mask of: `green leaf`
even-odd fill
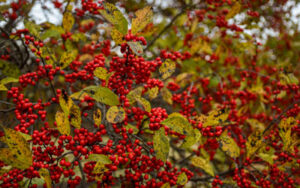
[[[143,89],[143,87],[139,86],[141,87],[138,87],[132,90],[128,93],[126,97],[129,101],[130,104],[133,104],[136,100],[136,98],[141,97]]]
[[[104,18],[114,25],[117,30],[123,34],[127,34],[128,28],[128,23],[126,19],[117,7],[116,7],[112,4],[108,3],[104,3],[104,9],[98,11],[103,15]]]
[[[160,123],[167,126],[174,131],[184,135],[191,134],[193,130],[192,126],[190,124],[186,118],[182,115],[179,113],[174,112],[168,116],[169,117]]]
[[[35,36],[38,37],[39,37],[40,33],[40,26],[30,21],[26,20],[24,22],[25,28],[29,30],[29,34],[30,33]]]
[[[96,86],[91,86],[87,87],[83,90],[86,92],[94,99],[99,102],[112,106],[117,105],[119,105],[119,99],[117,95],[109,89],[104,87]]]
[[[13,77],[16,78],[20,75],[20,71],[18,67],[18,66],[13,63],[3,60],[0,60],[0,72],[5,75],[9,77]]]
[[[41,36],[41,39],[44,40],[48,38],[53,38],[51,37],[58,39],[61,35],[61,33],[56,29],[50,29],[46,30]]]
[[[276,156],[272,154],[268,153],[259,153],[258,156],[263,160],[267,162],[272,165],[273,165],[274,161],[274,158],[276,158]]]
[[[153,144],[154,150],[156,154],[156,158],[159,159],[160,159],[165,162],[166,162],[168,155],[170,147],[169,141],[167,136],[165,135],[165,131],[163,127],[162,126],[159,130],[155,131],[155,133],[153,137]]]
[[[20,81],[19,80],[15,78],[11,77],[7,77],[3,79],[0,81],[0,84],[4,84],[3,85],[10,83],[14,83],[13,82],[15,83]]]
[[[153,15],[152,8],[149,6],[147,6],[142,9],[135,12],[136,18],[135,17],[132,21],[132,24],[131,33],[134,35],[143,29],[144,29],[145,26],[152,21]]]
[[[138,42],[127,42],[127,43],[132,51],[133,51],[133,53],[139,56],[141,56],[143,53],[143,49],[142,45]]]
[[[103,164],[111,164],[111,161],[107,155],[99,154],[90,154],[88,157],[88,161],[97,161],[97,162],[99,161]]]
[[[188,134],[185,138],[184,142],[183,143],[180,147],[186,149],[188,149],[199,141],[201,137],[201,134],[199,130],[197,129],[193,129],[193,130],[192,134]]]

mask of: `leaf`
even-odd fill
[[[94,71],[94,75],[98,78],[103,80],[107,80],[106,79],[108,75],[107,74],[107,70],[105,68],[101,67],[97,67]]]
[[[241,8],[241,5],[237,0],[230,10],[226,16],[226,20],[227,20],[233,17],[240,12]]]
[[[0,91],[7,91],[9,89],[5,88],[7,87],[1,84],[0,85]]]
[[[126,42],[127,41],[123,40],[124,35],[116,29],[114,27],[111,31],[111,36],[115,43],[118,45]]]
[[[134,35],[145,28],[146,25],[151,22],[153,17],[153,13],[150,6],[147,6],[142,9],[135,12],[136,18],[135,17],[132,21],[131,33]]]
[[[220,125],[226,121],[228,117],[229,113],[224,109],[216,109],[211,111],[210,111],[207,116],[203,115],[203,114],[199,116],[197,120],[202,123],[203,127],[214,126]]]
[[[101,124],[102,120],[102,114],[100,109],[96,109],[93,114],[94,123],[98,126]]]
[[[100,102],[111,106],[118,105],[119,105],[119,97],[113,92],[109,89],[104,87],[96,86],[90,86],[83,89],[86,92],[94,99],[98,102]]]
[[[99,11],[106,20],[107,20],[114,25],[117,30],[121,33],[125,35],[126,34],[127,34],[128,27],[128,23],[126,19],[123,15],[119,10],[119,9],[112,4],[104,2],[104,11],[103,9],[99,10]]]
[[[131,128],[132,130],[133,128],[133,134],[137,134],[139,131],[139,129],[135,126],[131,124],[127,124],[125,127],[127,131]]]
[[[80,100],[84,99],[85,96],[90,96],[88,94],[82,91],[78,91],[80,92],[76,92],[71,95],[70,94],[70,98],[71,98],[75,99]]]
[[[240,149],[238,145],[236,143],[233,138],[232,138],[227,135],[227,131],[224,131],[218,139],[220,146],[221,149],[228,155],[233,158],[236,158],[240,156]]]
[[[141,97],[143,89],[143,87],[141,86],[139,87],[138,87],[132,90],[128,93],[126,97],[129,101],[130,104],[133,104],[136,100],[136,98]]]
[[[36,37],[39,37],[40,33],[40,26],[36,24],[33,22],[31,22],[27,20],[24,21],[25,28],[29,30],[29,34],[30,33]]]
[[[172,94],[169,89],[168,89],[165,87],[161,89],[161,94],[164,101],[171,105],[173,104],[172,95]]]
[[[297,143],[296,139],[292,138],[292,132],[291,132],[293,127],[297,126],[297,121],[293,118],[295,117],[287,117],[289,118],[282,119],[279,124],[278,126],[279,130],[279,136],[281,137],[283,144],[283,150],[286,151],[293,153],[294,153],[294,144],[295,146],[298,142]]]
[[[168,183],[164,183],[161,187],[162,188],[171,188],[170,184],[167,182]]]
[[[262,139],[262,135],[261,131],[257,130],[254,130],[252,134],[248,137],[246,144],[247,153],[247,157],[252,157],[254,153],[255,153],[261,148],[263,144]]]
[[[191,134],[192,134],[193,129],[189,122],[188,121],[184,116],[179,113],[174,112],[168,116],[169,117],[160,123],[169,127],[169,128],[178,133],[186,135]]]
[[[13,154],[12,153],[13,157],[18,158],[16,159],[20,161],[25,165],[22,167],[26,167],[29,168],[32,164],[32,153],[30,149],[30,147],[26,140],[19,132],[12,129],[3,127],[5,135],[5,142],[8,146]]]
[[[21,134],[26,141],[28,141],[32,140],[32,136],[31,135],[20,132],[18,133]]]
[[[27,161],[24,162],[19,160],[17,156],[16,151],[12,150],[9,148],[0,148],[0,153],[1,153],[0,157],[0,161],[2,161],[7,165],[9,165],[15,168],[22,169],[24,169],[23,170],[28,168],[32,165],[29,165]]]
[[[142,105],[145,111],[150,112],[151,110],[151,103],[147,100],[144,98],[140,97],[136,97],[136,101]]]
[[[4,84],[3,85],[10,83],[15,83],[19,82],[19,80],[15,78],[11,77],[7,77],[3,79],[0,81],[0,84]]]
[[[108,121],[109,122],[114,124],[117,123],[121,123],[125,118],[125,110],[121,107],[115,106],[113,106],[109,108],[106,114],[106,118]]]
[[[201,157],[193,157],[191,160],[192,165],[193,165],[200,168],[206,172],[208,174],[212,176],[214,176],[214,173],[213,168],[208,158],[208,160],[207,160]]]
[[[157,97],[159,90],[158,86],[156,86],[148,90],[147,94],[149,95],[150,100],[151,100]]]
[[[132,51],[133,51],[133,53],[139,56],[141,56],[143,53],[143,49],[142,45],[138,42],[127,42],[127,43]]]
[[[276,156],[272,154],[268,153],[259,153],[258,156],[263,160],[267,162],[272,165],[273,165],[274,161],[274,158],[276,158]]]
[[[197,129],[193,129],[193,130],[192,134],[188,134],[185,138],[183,144],[179,147],[186,149],[188,149],[196,143],[201,139],[201,134],[199,130]]]
[[[52,38],[52,37],[56,39],[60,38],[61,34],[57,29],[58,28],[52,28],[54,29],[49,29],[44,32],[41,36],[41,40],[44,40],[48,38]]]
[[[71,12],[68,11],[64,13],[63,18],[62,24],[64,29],[66,32],[70,32],[72,28],[75,21],[75,20]]]
[[[98,174],[104,174],[107,170],[108,172],[108,170],[102,162],[98,161],[95,166],[94,165],[93,172],[91,173]],[[98,178],[101,179],[103,178]],[[100,177],[102,177],[101,175]]]
[[[15,78],[19,77],[20,73],[20,70],[17,65],[11,62],[6,61],[4,60],[0,60],[0,67],[1,73],[9,77],[13,77]]]
[[[61,108],[66,115],[67,116],[69,116],[70,112],[70,108],[72,107],[73,103],[72,99],[68,96],[63,93],[62,93],[59,98],[59,103]]]
[[[69,122],[68,117],[64,112],[59,110],[60,111],[57,111],[55,116],[55,120],[57,124],[57,128],[59,132],[63,135],[70,135],[70,126]]]
[[[186,184],[188,182],[188,178],[186,174],[185,173],[185,172],[181,173],[177,178],[177,183],[178,185],[182,185],[182,186]]]
[[[163,127],[162,126],[159,130],[155,131],[155,133],[153,137],[153,144],[154,150],[156,154],[156,158],[159,159],[160,159],[165,162],[166,162],[168,155],[170,147],[169,141],[166,135],[165,136],[165,131]]]
[[[39,171],[39,175],[43,178],[46,184],[47,188],[51,188],[52,187],[51,183],[51,179],[50,174],[48,170],[49,169],[43,168],[42,167]]]
[[[69,66],[69,64],[75,60],[77,56],[78,52],[75,48],[74,50],[70,51],[63,52],[62,57],[61,55],[60,63],[61,69],[63,69]]]
[[[70,109],[70,124],[76,128],[79,129],[81,128],[81,111],[79,107],[76,105],[74,103]]]
[[[88,156],[88,160],[90,161],[94,161],[101,162],[103,164],[111,164],[111,161],[107,155],[99,154],[91,154]]]
[[[168,59],[160,66],[159,70],[160,76],[161,74],[162,79],[165,79],[171,76],[175,71],[176,67],[176,63],[173,61]]]

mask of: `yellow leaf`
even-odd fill
[[[106,120],[107,118],[108,122],[116,124],[114,123],[121,123],[125,118],[125,110],[121,107],[115,106],[113,106],[109,108],[106,114]]]
[[[71,95],[70,94],[70,98],[77,99],[77,100],[81,100],[85,98],[85,96],[90,96],[88,94],[82,91],[78,91],[80,92],[76,92]]]
[[[247,119],[246,122],[250,124],[250,125],[253,129],[257,129],[262,132],[263,132],[265,128],[264,124],[259,121],[255,119]]]
[[[96,109],[94,112],[93,116],[94,122],[98,127],[101,123],[102,121],[102,114],[100,109]]]
[[[224,131],[220,137],[218,139],[220,146],[221,149],[228,155],[233,158],[236,158],[240,156],[240,149],[238,145],[236,143],[233,138],[232,138],[227,135],[227,131]]]
[[[0,83],[0,91],[6,91],[9,90],[5,87],[7,86],[4,86],[4,85]]]
[[[0,81],[0,84],[6,85],[5,84],[16,82],[19,82],[19,80],[15,78],[11,77],[7,77],[3,79]]]
[[[105,80],[106,80],[107,76],[107,70],[105,68],[101,67],[97,67],[94,71],[94,75],[100,79]]]
[[[5,143],[7,144],[11,151],[12,156],[23,163],[23,166],[21,167],[27,168],[31,166],[32,164],[32,153],[30,149],[30,147],[26,140],[19,132],[9,128],[5,128],[4,126],[5,139]]]
[[[117,30],[123,34],[127,34],[128,27],[128,23],[126,19],[123,15],[119,10],[119,9],[112,4],[108,3],[104,3],[104,11],[103,9],[99,10],[99,11],[106,20],[107,20],[114,25]]]
[[[74,103],[70,109],[70,124],[76,128],[79,129],[81,128],[81,111],[79,107],[76,105]]]
[[[200,37],[196,39],[191,42],[191,47],[192,45],[190,52],[191,50],[191,54],[194,55],[196,53],[203,53],[212,54],[212,50],[208,42],[207,42],[201,38]]]
[[[135,12],[136,18],[135,17],[132,21],[132,24],[131,33],[134,35],[138,32],[142,30],[150,21],[151,23],[151,21],[153,17],[153,13],[150,6],[147,6],[142,9]]]
[[[200,168],[206,172],[208,174],[212,176],[214,176],[214,173],[213,168],[209,160],[210,159],[205,159],[201,157],[193,157],[191,160],[192,165]]]
[[[192,134],[193,129],[188,120],[182,115],[179,113],[175,112],[167,116],[169,117],[160,123],[167,126],[174,131],[185,135]]]
[[[186,149],[188,149],[195,144],[201,139],[201,134],[199,130],[197,129],[193,129],[192,134],[190,134],[186,135],[186,136],[183,143],[180,147]]]
[[[61,108],[66,115],[67,116],[68,116],[70,112],[70,108],[72,107],[73,103],[72,99],[64,93],[62,93],[59,98],[59,103]]]
[[[125,127],[127,131],[128,130],[131,128],[133,130],[133,134],[137,134],[139,131],[139,129],[135,126],[131,124],[128,123]]]
[[[247,153],[247,157],[252,157],[254,153],[255,153],[261,148],[263,144],[262,139],[262,133],[258,130],[254,130],[252,134],[248,137],[246,144]]]
[[[267,162],[272,165],[273,165],[274,161],[274,158],[276,158],[276,156],[272,154],[268,153],[259,153],[258,156],[263,160]]]
[[[240,12],[241,8],[241,5],[237,0],[230,10],[226,16],[226,20],[227,20],[233,17]]]
[[[161,89],[161,94],[164,101],[171,105],[173,104],[172,95],[172,94],[169,89],[168,89],[165,87]]]
[[[73,16],[71,12],[68,11],[64,13],[63,18],[62,24],[64,29],[66,32],[70,32],[72,28],[75,21]]]
[[[94,161],[101,162],[103,164],[111,164],[111,161],[107,155],[99,154],[90,154],[88,158],[89,161]]]
[[[39,171],[39,175],[43,178],[46,184],[47,188],[51,188],[52,187],[51,183],[51,179],[50,174],[48,170],[49,169],[43,168],[42,167]]]
[[[100,161],[98,161],[94,167],[93,172],[95,174],[103,174],[107,171],[109,170],[105,167],[105,165]]]
[[[84,54],[80,56],[79,59],[80,62],[88,62],[92,60],[93,60],[93,56],[89,54]]]
[[[126,97],[129,101],[130,104],[133,104],[136,100],[136,98],[140,97],[142,95],[143,87],[141,86],[139,87],[138,87],[132,90],[128,93]]]
[[[148,90],[147,94],[149,95],[150,100],[151,100],[157,97],[159,90],[160,89],[156,86]]]
[[[84,88],[83,91],[87,92],[90,96],[98,102],[100,102],[111,106],[118,105],[119,105],[119,97],[112,91],[108,88],[97,86],[91,86]]]
[[[114,41],[117,45],[120,44],[124,43],[127,41],[123,40],[124,35],[116,29],[114,27],[111,31],[111,36]]]
[[[155,131],[155,133],[153,137],[153,144],[154,150],[156,154],[156,158],[159,159],[160,159],[165,162],[167,160],[170,147],[169,141],[166,135],[165,136],[165,131],[163,127],[162,126],[159,130]]]
[[[59,110],[60,111],[57,111],[55,116],[55,120],[57,124],[57,128],[60,133],[64,135],[70,135],[70,126],[68,118],[64,112]]]
[[[165,183],[160,187],[163,188],[171,188],[170,184],[169,183]]]
[[[214,126],[221,125],[227,120],[229,113],[225,111],[227,110],[221,109],[217,109],[210,111],[207,116],[203,115],[199,116],[197,120],[203,124],[203,127]]]
[[[177,184],[180,185],[184,185],[188,182],[188,178],[186,174],[185,173],[185,172],[181,173],[177,178]]]
[[[1,153],[0,157],[0,161],[2,161],[7,165],[9,165],[15,168],[22,169],[26,169],[30,167],[32,165],[29,165],[27,161],[22,161],[17,158],[17,155],[15,151],[10,149],[11,148],[0,148],[0,153]]]
[[[281,137],[284,147],[283,145],[283,150],[292,153],[294,152],[294,144],[295,146],[298,142],[297,139],[292,137],[292,133],[291,131],[292,127],[298,126],[297,125],[297,121],[293,118],[295,117],[287,117],[289,118],[282,119],[279,124],[278,126],[279,130],[279,136]]]
[[[144,98],[140,97],[136,97],[136,101],[142,105],[145,111],[150,112],[151,110],[151,103],[147,100]]]
[[[141,42],[127,42],[127,43],[132,51],[133,51],[133,53],[139,56],[141,56],[143,53],[143,48],[141,44],[139,43]]]
[[[176,63],[173,61],[168,59],[160,66],[159,70],[160,76],[161,74],[162,79],[165,79],[171,76],[175,71],[176,67]]]
[[[74,50],[64,52],[61,57],[60,62],[61,69],[63,69],[69,66],[70,63],[76,59],[78,52],[75,48]]]

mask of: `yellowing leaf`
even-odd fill
[[[196,53],[203,53],[212,54],[212,50],[208,42],[207,42],[201,38],[200,37],[196,39],[191,42],[191,54],[194,55]]]
[[[39,175],[43,178],[46,184],[47,188],[51,188],[52,187],[51,183],[51,179],[50,174],[48,170],[49,169],[43,168],[42,167],[39,171]]]
[[[12,156],[18,160],[23,163],[22,167],[27,168],[29,168],[32,164],[32,153],[30,149],[29,145],[26,140],[19,132],[9,128],[5,128],[4,126],[5,139],[5,143],[7,144],[11,151]]]
[[[165,162],[166,162],[168,155],[170,147],[169,141],[166,135],[165,136],[165,131],[163,127],[162,126],[159,130],[155,131],[155,133],[153,137],[153,144],[154,150],[156,154],[156,158],[159,159],[160,159]]]
[[[96,109],[94,112],[93,116],[94,122],[98,127],[101,123],[102,121],[102,114],[100,109]]]
[[[141,56],[143,53],[143,49],[142,45],[138,42],[127,42],[127,43],[132,51],[133,51],[133,53],[139,56]]]
[[[70,124],[76,128],[79,129],[81,128],[81,111],[79,107],[76,105],[74,103],[70,109]]]
[[[62,24],[65,31],[67,32],[71,31],[72,28],[75,21],[73,16],[71,12],[68,11],[64,13],[63,18]]]
[[[281,137],[284,147],[283,145],[283,150],[286,151],[293,153],[294,151],[294,145],[295,145],[299,142],[296,138],[292,138],[292,134],[291,129],[297,125],[297,121],[292,117],[287,117],[289,118],[282,119],[279,124],[278,126],[279,130],[279,136]]]
[[[151,23],[151,21],[153,17],[153,13],[150,6],[147,6],[142,9],[135,12],[136,18],[135,17],[132,21],[132,24],[131,33],[134,35],[138,32],[142,30],[150,21]]]
[[[255,130],[248,138],[246,144],[247,153],[247,157],[252,157],[253,155],[254,154],[261,148],[263,144],[262,139],[262,134],[259,130]]]
[[[99,10],[103,17],[114,25],[117,30],[123,34],[127,34],[128,27],[128,23],[126,19],[117,7],[116,7],[112,4],[108,3],[104,3],[104,10]]]
[[[160,187],[163,188],[171,188],[170,184],[169,183],[165,183]]]
[[[30,33],[36,37],[39,37],[40,31],[40,26],[34,23],[27,20],[24,21],[25,28],[29,30]]]
[[[127,42],[123,39],[124,35],[116,29],[114,27],[111,31],[111,36],[113,40],[114,40],[117,45],[120,44]]]
[[[225,111],[227,110],[221,109],[216,109],[209,112],[207,116],[203,115],[203,114],[199,116],[197,120],[203,124],[203,127],[214,126],[220,125],[226,121],[228,117],[229,113]]]
[[[128,93],[126,97],[129,101],[130,104],[133,104],[136,100],[136,98],[140,97],[142,95],[143,87],[138,87],[134,89]]]
[[[118,105],[119,105],[119,97],[113,92],[108,88],[97,86],[89,86],[82,90],[86,92],[90,95],[90,96],[98,102],[100,102],[111,106]]]
[[[18,159],[16,151],[12,150],[9,148],[0,148],[0,154],[1,152],[0,159],[0,160],[4,162],[7,165],[9,165],[15,168],[22,169],[26,169],[30,167],[32,165],[28,163],[30,162],[24,161],[24,162]]]
[[[265,128],[264,124],[259,121],[255,119],[247,119],[246,122],[250,124],[253,129],[257,129],[262,132],[263,132]]]
[[[263,160],[267,162],[272,165],[273,165],[274,161],[274,158],[276,158],[276,156],[272,154],[268,153],[259,153],[258,156]]]
[[[160,76],[161,74],[162,79],[165,79],[171,76],[175,71],[176,67],[176,63],[173,61],[168,59],[160,66],[159,70]]]
[[[106,80],[107,76],[107,70],[105,68],[101,67],[97,67],[94,71],[94,75],[100,79],[105,80]]]
[[[70,126],[69,122],[68,117],[64,112],[59,110],[60,111],[57,111],[55,116],[55,120],[57,124],[57,128],[60,133],[64,135],[70,135]]]
[[[179,147],[186,149],[188,149],[196,143],[201,139],[201,134],[199,130],[197,129],[193,129],[192,134],[188,134],[185,138],[183,144]]]
[[[161,94],[164,101],[171,105],[173,104],[172,95],[172,94],[169,89],[168,89],[165,87],[161,89]]]
[[[5,84],[16,82],[19,82],[19,80],[15,78],[11,77],[7,77],[3,79],[0,81],[0,84],[6,85]]]
[[[101,162],[103,164],[111,164],[111,161],[107,155],[99,154],[90,154],[88,158],[89,161],[94,161]]]
[[[72,107],[73,103],[72,99],[68,96],[63,93],[62,93],[59,98],[59,102],[60,106],[64,113],[68,116],[70,112],[70,108]]]
[[[84,55],[80,55],[79,60],[81,62],[88,62],[92,60],[93,60],[93,56],[89,54],[82,54]]]
[[[238,145],[236,143],[233,138],[232,138],[227,135],[227,131],[226,131],[222,133],[222,134],[218,139],[220,146],[221,149],[228,155],[233,158],[236,158],[240,156],[240,149]]]
[[[63,69],[69,66],[70,63],[76,59],[78,52],[78,51],[74,49],[74,50],[71,51],[67,51],[62,54],[60,61],[61,65],[60,63],[61,69]]]
[[[191,160],[192,165],[200,168],[206,172],[208,174],[212,176],[214,176],[214,173],[213,168],[209,160],[210,159],[205,159],[201,157],[193,157]]]
[[[10,77],[15,77],[17,78],[20,74],[20,69],[13,63],[3,60],[0,59],[0,69],[2,74],[7,76]]]
[[[181,173],[177,178],[177,184],[180,185],[184,185],[188,182],[188,178],[186,174],[185,173],[185,172]]]
[[[7,87],[2,84],[0,84],[0,91],[7,91],[9,89],[5,88]]]
[[[148,90],[147,94],[149,95],[150,100],[151,100],[157,97],[159,90],[160,89],[156,86]]]
[[[116,124],[114,123],[121,123],[125,118],[125,110],[121,107],[115,106],[113,106],[109,108],[106,114],[106,120],[107,118],[108,122]]]
[[[190,124],[186,118],[182,115],[180,113],[176,113],[176,112],[169,115],[168,118],[160,123],[167,126],[174,131],[184,135],[191,134],[193,130],[192,126]]]
[[[70,94],[70,98],[71,98],[75,99],[80,100],[84,99],[85,96],[90,96],[88,94],[82,91],[78,91],[80,92],[76,92],[71,95]]]
[[[151,110],[151,103],[147,100],[144,98],[140,97],[136,97],[136,101],[142,105],[145,111],[150,112]]]
[[[127,131],[128,130],[131,128],[133,130],[133,134],[137,134],[139,131],[139,129],[135,126],[131,124],[127,124],[125,127]]]
[[[95,174],[104,174],[107,170],[108,172],[108,170],[102,162],[98,161],[94,167],[93,172]]]
[[[226,20],[227,20],[233,17],[240,12],[241,8],[241,5],[237,0],[230,10],[226,16]]]

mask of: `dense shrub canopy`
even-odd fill
[[[7,187],[209,187],[300,187],[299,137],[300,133],[300,47],[299,20],[296,14],[299,9],[298,1],[266,0],[199,0],[137,1],[49,0],[40,1],[28,0],[0,0],[0,118],[1,122],[0,137],[0,187]]]

